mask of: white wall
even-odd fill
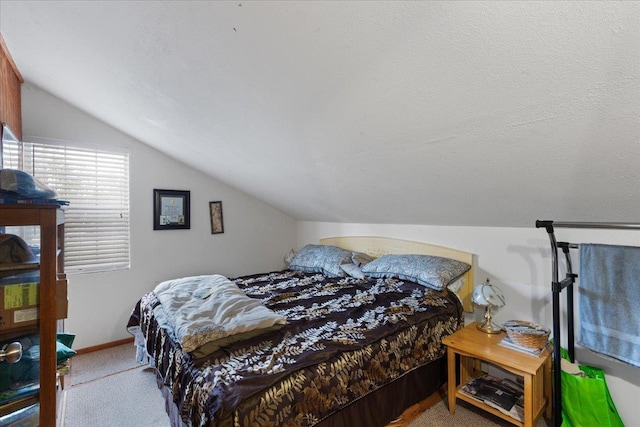
[[[503,290],[507,302],[506,306],[496,311],[494,318],[498,322],[514,319],[527,320],[542,323],[550,327],[552,323],[551,283],[552,267],[550,244],[545,229],[535,229],[535,220],[552,218],[531,218],[531,228],[455,227],[411,225],[351,224],[307,222],[298,222],[297,249],[308,243],[316,243],[321,238],[337,236],[382,236],[433,243],[470,252],[476,254],[475,279],[478,283],[488,278]],[[640,390],[640,369],[603,357],[582,348],[576,348],[576,357],[578,362],[604,368],[615,405],[627,427],[640,426],[637,415],[637,397]],[[604,243],[640,246],[640,231],[556,229],[557,240],[576,243]],[[576,250],[571,256],[574,272],[579,273],[579,262]],[[481,318],[481,309],[467,316],[467,322]],[[561,263],[560,278],[564,277],[564,263]],[[576,321],[578,325],[578,307],[576,303]],[[566,344],[566,333],[562,341]],[[565,297],[563,293],[562,300],[564,305]],[[559,218],[565,221],[573,219]]]
[[[130,238],[131,268],[125,271],[73,275],[69,277],[69,311],[65,326],[66,330],[77,335],[73,348],[80,349],[130,337],[125,324],[138,298],[162,280],[194,274],[217,273],[232,276],[280,269],[284,268],[283,257],[295,245],[296,223],[291,217],[247,195],[178,162],[118,131],[54,97],[30,85],[23,85],[23,132],[26,140],[32,136],[83,142],[88,146],[127,148],[130,153]],[[153,188],[191,190],[191,230],[154,231],[153,226]],[[224,234],[211,235],[210,229],[208,201],[223,201]]]

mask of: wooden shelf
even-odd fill
[[[30,396],[25,398],[18,398],[14,401],[0,406],[0,417],[7,415],[11,413],[27,407],[32,405],[38,403],[38,396]]]
[[[12,341],[19,337],[27,335],[34,335],[38,334],[38,325],[30,324],[32,325],[21,326],[4,329],[0,329],[0,338],[2,342]]]
[[[37,260],[33,262],[19,263],[0,263],[0,272],[8,272],[15,271],[19,273],[26,271],[34,271],[40,269],[40,264]]]

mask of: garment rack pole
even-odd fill
[[[567,349],[570,360],[574,362],[574,319],[573,296],[573,285],[578,275],[573,273],[569,250],[578,248],[577,244],[565,242],[557,242],[553,228],[611,229],[640,230],[640,223],[600,222],[558,222],[547,220],[536,220],[536,228],[545,228],[549,236],[552,253],[552,272],[553,336],[554,343],[553,354],[553,421],[555,427],[560,427],[562,423],[561,365],[560,294],[566,288],[567,314]],[[566,259],[566,278],[559,282],[558,253],[558,248],[562,249]]]
[[[631,223],[609,222],[568,222],[546,221],[536,221],[536,228],[546,227],[546,223],[558,228],[573,228],[616,229],[640,229],[640,223]],[[538,225],[539,222],[543,225]]]

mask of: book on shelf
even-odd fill
[[[551,344],[548,342],[539,348],[531,348],[522,346],[515,343],[508,337],[510,336],[505,336],[499,343],[499,345],[509,348],[517,350],[531,355],[538,356]]]
[[[476,378],[474,378],[467,383],[459,390],[464,394],[482,402],[500,411],[505,414],[522,421],[524,412],[523,407],[524,391],[521,385],[507,378],[502,379],[486,374]]]

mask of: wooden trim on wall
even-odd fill
[[[1,34],[0,35],[0,124],[6,124],[18,140],[22,140],[21,100],[21,85],[24,81],[18,69],[10,54]]]
[[[14,72],[20,83],[20,84],[24,83],[24,80],[7,47],[3,37],[1,33],[0,34],[0,48],[5,56]]]
[[[109,348],[134,342],[134,337],[119,340],[99,345],[76,350],[77,354],[84,354]]]

